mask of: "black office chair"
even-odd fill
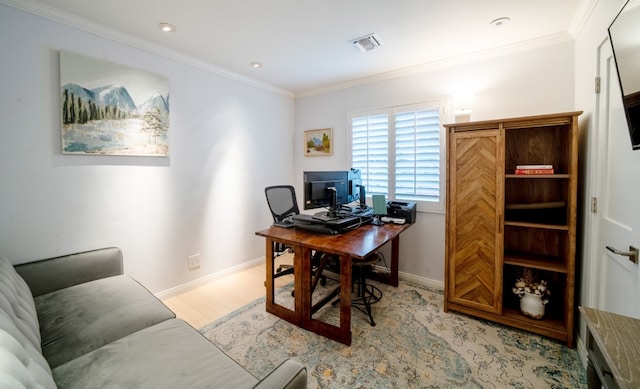
[[[284,227],[289,227],[293,226],[292,216],[300,213],[297,203],[294,187],[289,185],[278,185],[276,186],[270,186],[265,188],[265,193],[270,210],[274,221],[274,225]],[[275,258],[286,253],[292,252],[292,249],[281,243],[275,243],[274,250]],[[293,274],[293,265],[280,265],[276,270],[276,274],[273,278],[289,274]]]
[[[265,193],[269,207],[273,217],[275,225],[292,223],[289,217],[300,213],[297,203],[294,187],[289,185],[278,185],[276,186],[270,186],[265,188]]]
[[[293,221],[291,217],[300,213],[297,203],[294,187],[289,185],[278,185],[265,187],[265,193],[270,210],[274,221],[273,225],[288,228],[294,225]],[[312,260],[312,267],[314,279],[314,289],[319,279],[321,285],[326,285],[326,277],[322,274],[322,270],[326,261],[322,261],[323,257],[321,253],[314,253]],[[274,255],[273,260],[279,256],[287,253],[294,252],[291,248],[281,243],[276,242],[273,249]],[[276,269],[276,273],[273,277],[274,279],[294,272],[292,265],[282,264]]]

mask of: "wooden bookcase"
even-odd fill
[[[447,124],[447,207],[446,214],[445,311],[452,310],[497,322],[560,340],[573,347],[574,325],[574,300],[578,142],[578,117],[582,111],[496,120]],[[533,319],[521,314],[518,297],[511,290],[523,269],[530,269],[541,279],[546,280],[551,294],[542,319]],[[516,165],[541,165],[553,165],[554,174],[540,175],[527,175],[515,174]]]

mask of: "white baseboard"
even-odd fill
[[[203,285],[215,279],[241,271],[259,265],[264,264],[265,260],[263,257],[236,266],[219,271],[181,285],[157,293],[154,295],[160,299],[166,299],[194,289]],[[403,272],[399,272],[399,279],[436,290],[443,291],[444,289],[444,282],[430,279]]]
[[[248,262],[219,271],[181,285],[156,293],[155,296],[160,299],[166,299],[204,285],[209,282],[215,279],[235,273],[242,271],[249,268],[264,264],[265,260],[263,257]]]
[[[584,368],[586,369],[587,363],[587,358],[588,352],[586,348],[586,345],[585,340],[580,337],[578,333],[575,336],[575,342],[578,355],[581,361]]]
[[[409,273],[399,272],[399,279],[405,281],[409,282],[426,287],[432,289],[440,291],[444,291],[444,285],[443,281],[440,281],[418,276]]]
[[[439,291],[444,291],[444,282],[423,277],[418,276],[410,273],[399,271],[398,276],[399,279],[405,281]],[[387,273],[389,272],[389,269],[383,266],[376,265],[375,268],[382,272]]]

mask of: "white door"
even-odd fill
[[[594,248],[596,253],[592,279],[597,289],[590,294],[596,299],[595,306],[600,309],[632,317],[640,318],[640,265],[631,262],[628,257],[615,254],[606,248],[607,246],[623,251],[629,251],[629,246],[640,247],[640,150],[632,151],[616,70],[610,44],[608,40],[601,46],[599,62],[599,74],[601,81],[601,90],[598,96],[598,109],[596,141],[597,156],[595,186],[597,201],[597,225],[594,237],[597,244]]]

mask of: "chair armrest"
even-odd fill
[[[123,258],[122,251],[118,248],[105,248],[67,255],[16,265],[15,269],[28,285],[34,297],[75,285],[107,277],[123,274]]]
[[[275,369],[267,376],[255,385],[253,389],[270,389],[275,388],[298,389],[307,389],[307,374],[305,366],[298,362],[293,360],[286,360]]]

